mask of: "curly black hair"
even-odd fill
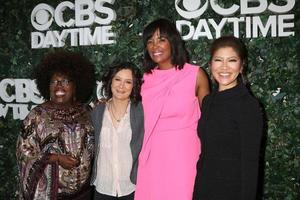
[[[107,72],[103,76],[101,80],[102,82],[102,86],[101,91],[102,95],[106,97],[108,99],[112,98],[111,84],[114,77],[118,72],[124,69],[128,69],[132,71],[133,77],[133,89],[131,93],[130,98],[131,102],[135,104],[141,101],[141,97],[140,92],[142,81],[142,76],[139,69],[133,63],[129,62],[120,62],[122,63],[115,64],[111,66]]]
[[[62,50],[56,50],[45,55],[41,61],[36,67],[33,72],[33,78],[35,79],[38,90],[45,100],[50,100],[50,92],[49,85],[51,78],[54,74],[61,74],[66,76],[72,80],[76,87],[76,100],[81,103],[87,102],[90,98],[93,92],[95,85],[95,67],[86,57],[79,53]]]

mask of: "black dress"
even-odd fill
[[[217,91],[205,97],[203,101],[202,116],[198,125],[198,133],[201,139],[202,149],[200,157],[197,166],[197,174],[195,183],[193,200],[252,200],[256,199],[258,171],[259,155],[263,126],[261,110],[257,101],[253,96],[251,96],[247,89],[242,83],[233,88],[219,92]]]

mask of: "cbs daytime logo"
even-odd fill
[[[175,8],[178,14],[187,20],[176,20],[176,26],[184,40],[197,40],[202,37],[205,37],[209,39],[217,38],[222,35],[222,30],[226,27],[232,28],[232,32],[236,37],[240,37],[240,31],[245,33],[244,37],[249,38],[265,37],[269,36],[274,37],[286,37],[295,35],[294,29],[294,19],[295,17],[293,13],[288,14],[295,7],[295,0],[283,0],[280,5],[276,5],[276,4],[266,0],[240,0],[238,4],[224,5],[223,1],[209,0],[175,0]],[[217,21],[213,18],[205,19],[200,17],[210,8],[217,14],[223,16],[223,19]],[[265,13],[263,18],[257,15]],[[266,20],[266,13],[269,13]]]
[[[0,117],[6,118],[8,112],[12,112],[13,116],[13,119],[19,119],[23,120],[26,117],[30,110],[36,106],[36,104],[39,104],[43,102],[43,98],[41,97],[37,88],[34,80],[26,79],[13,79],[7,78],[0,81],[0,97],[1,101],[0,108]]]
[[[74,4],[69,1],[64,1],[60,3],[54,8],[48,4],[42,3],[35,6],[31,13],[31,23],[36,31],[31,33],[31,48],[36,49],[54,47],[63,47],[67,41],[72,46],[104,45],[115,43],[115,33],[112,32],[112,26],[109,24],[116,19],[116,12],[107,5],[113,5],[115,0],[98,0],[94,1],[90,0],[75,0]],[[58,31],[49,29],[56,25],[65,29]],[[97,24],[91,30],[90,26]]]
[[[0,117],[6,118],[8,113],[12,112],[13,119],[18,119],[23,120],[27,116],[31,109],[44,102],[44,100],[40,94],[38,90],[36,85],[35,80],[27,79],[15,79],[7,78],[0,81],[0,101],[1,99],[0,108]],[[97,99],[102,99],[101,92],[102,83],[98,81],[96,87],[97,95]]]

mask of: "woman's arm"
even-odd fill
[[[207,75],[202,68],[199,68],[199,70],[197,74],[196,89],[196,95],[198,98],[199,104],[201,108],[202,105],[202,101],[205,96],[210,93],[209,82],[207,76]]]
[[[38,115],[33,109],[26,118],[22,122],[20,134],[17,141],[16,154],[18,168],[19,174],[19,181],[20,195],[24,199],[32,199],[38,182],[42,175],[47,164],[47,160],[48,158],[44,151],[43,153],[40,148],[40,142],[36,127],[38,123],[37,118],[38,120]]]
[[[242,192],[241,190],[242,195],[241,200],[256,200],[257,187],[259,162],[261,142],[262,136],[263,124],[262,113],[258,103],[253,98],[251,101],[245,100],[242,104],[241,109],[240,107],[241,112],[239,118],[239,127],[241,138],[241,164]]]

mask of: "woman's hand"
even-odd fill
[[[79,160],[78,160],[75,158],[69,155],[55,154],[50,154],[49,156],[48,163],[54,163],[56,162],[65,169],[71,169],[76,167],[80,164]]]
[[[70,169],[74,168],[78,166],[80,162],[75,158],[69,155],[59,155],[58,158],[58,164],[64,168],[66,169]]]

